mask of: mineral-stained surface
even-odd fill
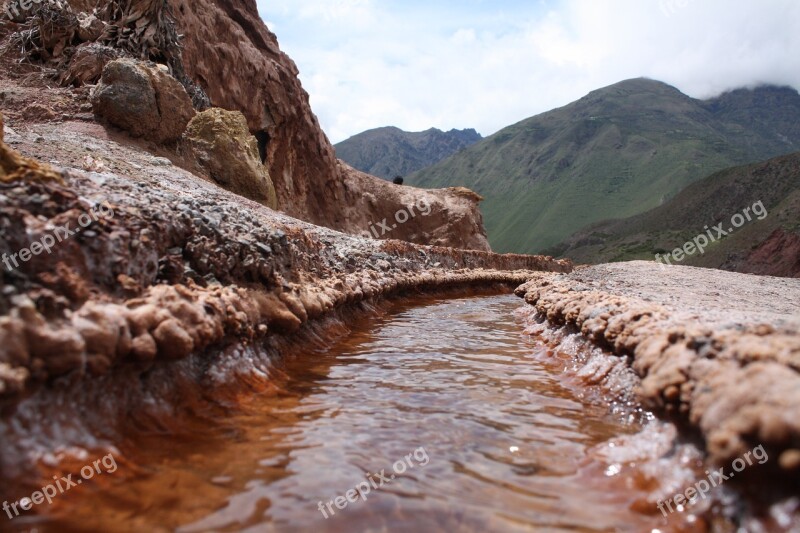
[[[797,281],[637,263],[598,266],[573,272],[571,263],[538,256],[490,254],[475,193],[461,188],[429,191],[395,185],[358,172],[338,160],[310,107],[295,66],[259,18],[255,0],[126,1],[137,17],[119,19],[113,38],[104,38],[108,25],[90,21],[87,0],[70,0],[73,9],[42,57],[70,88],[54,88],[46,73],[14,59],[0,58],[0,105],[10,120],[0,130],[0,428],[7,439],[0,454],[2,477],[76,441],[88,448],[106,426],[135,418],[156,403],[167,410],[186,402],[186,390],[205,392],[205,384],[242,368],[261,341],[290,342],[292,332],[312,330],[316,320],[395,294],[422,289],[528,283],[517,290],[535,310],[540,328],[574,329],[618,359],[593,358],[578,371],[586,383],[614,383],[614,393],[633,404],[637,399],[697,431],[712,460],[725,462],[760,444],[767,448],[782,481],[794,479],[800,464],[800,288]],[[136,51],[119,43],[136,35],[159,39],[176,35],[167,16],[151,26],[146,13],[165,13],[165,4],[174,15],[182,40],[182,68],[172,55],[162,66],[125,59]],[[213,104],[237,116],[238,128],[193,127],[177,145],[194,112],[184,86],[200,86]],[[251,171],[274,185],[253,191],[239,183],[241,160],[224,160],[224,137],[238,138]],[[788,236],[777,234],[748,259],[755,263],[776,261],[770,251],[797,248]],[[0,22],[0,45],[22,27],[16,22]],[[79,415],[51,425],[53,404]],[[91,429],[63,430],[87,414],[97,422]],[[165,83],[174,102],[162,105],[154,78]],[[98,125],[93,111],[127,133]],[[101,70],[109,74],[97,88],[80,85],[93,83]],[[796,258],[789,253],[778,260],[790,270]],[[251,377],[237,383],[236,395],[247,389]],[[207,372],[212,358],[220,373]]]
[[[0,192],[0,249],[4,262],[0,288],[0,394],[16,394],[30,384],[73,372],[101,375],[125,361],[147,366],[154,361],[181,359],[233,338],[242,341],[295,330],[310,319],[320,317],[341,306],[408,289],[489,282],[522,283],[537,269],[569,271],[571,264],[542,257],[504,255],[353,237],[295,220],[218,187],[170,164],[168,160],[102,138],[102,128],[81,123],[15,131],[14,142],[22,151],[60,164],[60,171],[49,170],[1,144],[4,178],[12,181]]]
[[[534,280],[518,288],[516,292],[552,325],[570,325],[578,328],[587,339],[626,359],[641,381],[630,381],[638,396],[646,405],[675,415],[700,431],[712,460],[726,463],[761,444],[770,451],[780,469],[796,472],[800,463],[800,281],[789,279],[762,277],[689,267],[665,267],[643,261],[582,268],[565,275],[538,274]]]

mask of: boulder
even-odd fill
[[[76,85],[93,84],[98,82],[106,65],[110,62],[123,56],[117,49],[93,42],[86,42],[77,46],[67,67],[61,75],[60,81],[62,85]]]
[[[171,143],[179,140],[195,113],[191,100],[182,85],[177,80],[155,65],[132,59],[119,59],[109,62],[104,68],[100,82],[93,92],[91,99],[95,114],[113,125],[125,130],[135,137],[145,137],[160,143]]]
[[[183,143],[183,151],[188,152],[207,173],[212,180],[227,190],[246,197],[272,208],[277,208],[276,192],[266,165],[262,163],[256,138],[250,133],[245,115],[237,111],[229,111],[219,108],[212,108],[196,115],[189,124],[184,135]]]

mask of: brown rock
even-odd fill
[[[161,356],[170,359],[179,359],[187,356],[192,353],[194,346],[192,338],[176,319],[168,319],[160,324],[153,332],[153,337],[158,347],[158,351]]]
[[[398,239],[420,244],[489,251],[490,247],[483,224],[482,216],[478,206],[482,198],[471,190],[461,187],[436,190],[424,190],[412,187],[396,185],[361,172],[339,161],[338,167],[344,179],[346,205],[353,206],[348,212],[348,231],[370,238],[387,239]]]
[[[131,59],[120,59],[109,62],[103,70],[101,81],[92,94],[92,103],[95,114],[105,119],[111,124],[127,131],[136,138],[146,136],[157,142],[173,142],[179,139],[194,114],[191,100],[182,85],[168,74],[156,67]]]
[[[228,111],[218,108],[212,108],[196,115],[189,124],[184,135],[183,144],[214,181],[226,189],[246,197],[275,209],[277,205],[275,190],[267,168],[260,160],[256,138],[249,132],[245,118],[240,112]]]
[[[111,61],[120,58],[121,54],[119,51],[113,48],[92,42],[79,45],[74,52],[69,64],[61,77],[61,83],[65,85],[76,84],[76,85],[93,84],[99,80],[106,65]]]
[[[133,339],[131,349],[131,354],[137,359],[141,361],[150,361],[156,358],[158,350],[156,343],[152,336],[149,333],[145,333]]]

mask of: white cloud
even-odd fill
[[[334,142],[373,127],[393,125],[409,130],[474,127],[488,135],[507,125],[577,99],[592,90],[628,78],[645,76],[671,83],[692,96],[705,97],[739,86],[770,82],[800,87],[800,35],[795,26],[800,17],[800,3],[795,0],[763,0],[758,3],[720,0],[565,0],[553,2],[463,0],[448,7],[419,0],[303,0],[259,1],[262,16],[276,22],[282,47],[299,65],[302,80],[324,128]]]

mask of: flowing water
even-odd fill
[[[40,531],[557,531],[644,531],[645,517],[631,511],[631,493],[611,483],[588,451],[612,437],[637,432],[640,426],[609,415],[608,406],[585,400],[540,360],[542,345],[524,335],[513,314],[522,303],[511,295],[444,300],[431,298],[392,304],[380,315],[359,319],[343,339],[323,349],[287,356],[269,373],[273,389],[227,409],[223,417],[183,435],[134,432],[119,447],[125,457],[118,470],[63,496],[34,526]]]

